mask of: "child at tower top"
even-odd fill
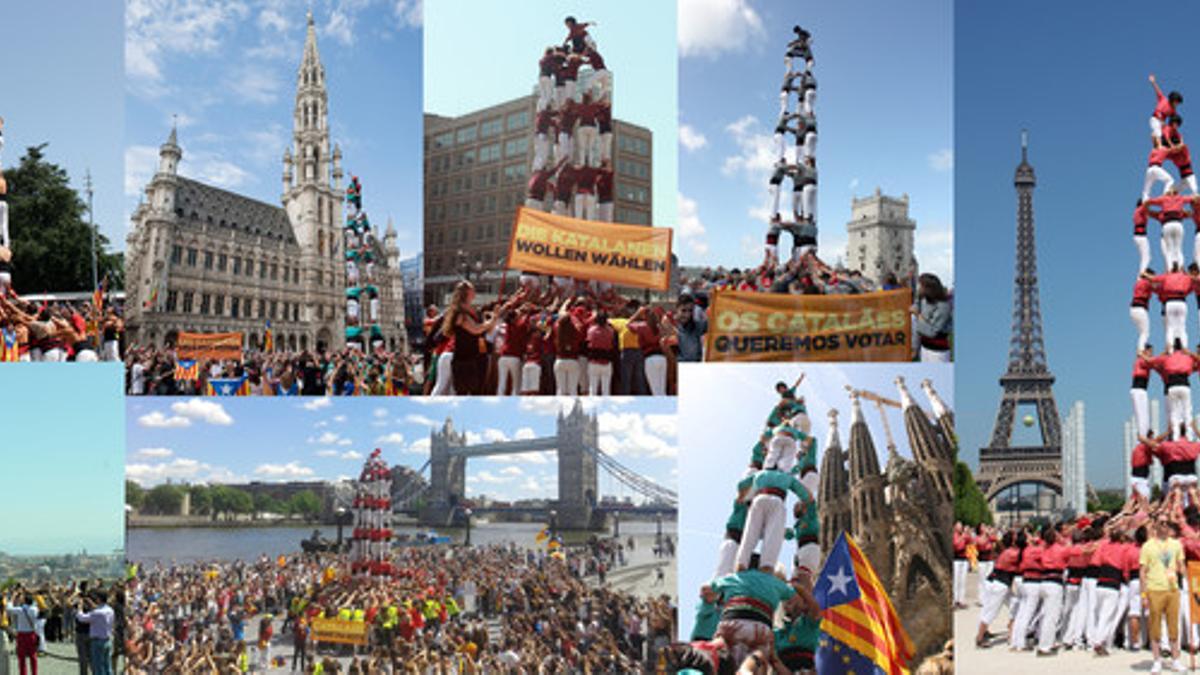
[[[590,26],[598,25],[594,21],[580,22],[573,16],[566,16],[564,22],[568,31],[567,37],[563,43],[564,48],[568,48],[575,53],[581,54],[587,49],[596,50],[596,43],[586,29]]]
[[[1176,114],[1176,106],[1182,104],[1183,98],[1179,92],[1174,90],[1165,95],[1159,87],[1155,76],[1151,74],[1149,78],[1156,95],[1156,104],[1150,122],[1152,133],[1152,140],[1154,147],[1159,147],[1162,143],[1162,128],[1164,124],[1172,116]]]

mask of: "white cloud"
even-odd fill
[[[936,274],[946,286],[952,286],[954,282],[954,274],[953,257],[954,243],[953,226],[949,224],[918,225],[914,243],[915,249],[914,254],[922,271]]]
[[[520,468],[516,466],[509,466],[500,470],[500,475],[513,476],[519,476],[524,475],[524,471]]]
[[[185,428],[190,426],[191,422],[187,417],[175,416],[168,417],[160,411],[154,411],[138,418],[138,425],[150,428]]]
[[[404,452],[411,454],[429,455],[431,446],[431,439],[427,437],[424,437],[413,442]]]
[[[281,33],[286,33],[290,25],[286,14],[275,7],[267,7],[260,12],[257,21],[258,27],[263,31],[271,30]]]
[[[404,445],[404,435],[398,432],[394,432],[380,437],[375,440],[376,445]]]
[[[680,144],[689,151],[696,151],[706,146],[708,141],[704,134],[687,124],[680,124],[678,130]]]
[[[156,447],[158,448],[144,448],[140,449],[135,453],[137,457],[156,458],[161,459],[173,456],[173,451],[168,448]]]
[[[331,13],[329,20],[320,30],[322,34],[346,46],[353,45],[355,38],[354,17],[339,7]]]
[[[359,460],[363,458],[362,454],[356,451],[350,450],[352,451],[347,451],[341,454],[340,458],[344,460]]]
[[[345,439],[337,433],[330,431],[326,431],[316,437],[311,437],[307,440],[310,444],[327,445],[341,445],[346,441],[348,444],[348,439]]]
[[[326,408],[332,405],[332,400],[328,397],[322,397],[304,403],[302,406],[305,410],[314,411]]]
[[[373,414],[374,418],[386,418],[390,412],[385,408],[380,407],[374,409]]]
[[[245,65],[236,68],[230,72],[225,84],[229,91],[236,95],[238,100],[254,103],[265,104],[270,104],[275,102],[284,89],[284,84],[273,70],[255,65]]]
[[[483,433],[484,440],[490,443],[499,442],[504,442],[510,440],[510,439],[506,433],[498,429],[492,428],[486,428]]]
[[[167,462],[162,462],[153,464],[136,462],[126,464],[126,477],[142,486],[150,486],[170,480],[176,482],[187,482],[192,484],[221,482],[228,483],[244,481],[245,477],[237,475],[227,468],[208,464],[195,459],[180,457]]]
[[[336,457],[340,454],[337,450],[329,449],[321,449],[323,450],[318,450],[315,454],[320,457],[329,458]]]
[[[291,480],[313,476],[315,473],[312,469],[301,465],[297,462],[293,461],[286,464],[274,464],[268,463],[262,464],[254,469],[254,475],[275,480]]]
[[[930,168],[939,172],[944,172],[952,170],[954,162],[954,155],[952,149],[946,148],[937,151],[928,155],[928,160]]]
[[[192,398],[186,401],[173,403],[170,409],[177,414],[193,420],[202,421],[212,425],[223,426],[230,426],[234,420],[219,403],[198,398]]]
[[[674,415],[657,415],[653,421],[649,420],[650,415],[645,415],[638,413],[623,413],[601,412],[598,417],[600,431],[601,449],[610,455],[619,456],[642,457],[658,459],[669,459],[677,456],[678,448],[675,443],[668,441],[665,437],[676,437],[678,433],[675,421],[670,419]]]
[[[423,4],[422,0],[394,0],[393,7],[393,14],[397,21],[400,28],[418,28],[422,26],[423,22]]]
[[[726,132],[731,136],[738,148],[738,154],[725,158],[721,171],[728,176],[740,174],[753,184],[762,184],[773,170],[777,157],[773,144],[772,134],[764,132],[758,119],[752,115],[747,115],[726,126]]]
[[[706,230],[698,215],[698,205],[695,201],[680,193],[677,195],[678,201],[677,227],[676,231],[679,236],[680,242],[686,244],[694,254],[701,256],[707,255],[709,251],[709,246],[705,238]]]
[[[231,33],[232,25],[246,18],[249,10],[243,0],[129,0],[125,6],[125,64],[127,80],[134,85],[157,82],[163,79],[164,60],[175,54],[192,55],[214,53],[223,46],[223,37]]]
[[[125,170],[124,179],[124,191],[127,196],[138,196],[156,173],[159,156],[159,149],[153,146],[145,145],[134,145],[126,147],[124,155]]]
[[[701,56],[713,59],[722,52],[740,50],[755,39],[766,36],[762,19],[746,0],[678,0],[678,38],[680,57]]]
[[[186,164],[188,168],[187,175],[201,181],[226,189],[232,189],[242,186],[251,179],[252,173],[237,164],[221,158],[215,154],[207,151],[195,151],[188,153],[185,149],[184,158],[181,163],[181,174],[183,170],[182,165]]]
[[[529,427],[520,427],[514,434],[514,440],[527,440],[537,438],[537,434]]]
[[[438,427],[441,423],[429,417],[419,414],[409,414],[405,416],[404,421],[408,423],[432,427]]]
[[[341,415],[336,415],[332,418],[334,422],[343,423],[347,421],[347,416],[343,414],[339,414]]]

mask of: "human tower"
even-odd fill
[[[357,176],[353,176],[346,192],[347,215],[343,231],[346,273],[346,318],[345,339],[348,346],[366,351],[368,344],[373,348],[384,343],[383,333],[379,324],[381,303],[379,290],[375,283],[377,278],[376,271],[377,240],[366,212],[362,208],[362,187]]]
[[[793,602],[780,603],[780,595],[774,591],[763,593],[764,588],[777,587],[784,596],[810,599],[821,560],[819,537],[817,446],[803,398],[796,395],[800,380],[791,386],[781,381],[775,386],[781,400],[770,410],[762,431],[752,447],[747,470],[736,483],[735,496],[718,553],[718,562],[713,578],[702,592],[710,595],[700,607],[719,620],[712,635],[700,628],[699,639],[718,638],[731,650],[735,664],[757,648],[776,655],[788,668],[795,670],[812,669],[818,631],[816,621]],[[785,539],[797,542],[790,571],[779,559]],[[790,526],[788,514],[789,495],[794,497]],[[706,622],[697,616],[698,629]]]
[[[379,449],[375,449],[365,462],[356,485],[355,497],[352,504],[353,526],[350,553],[352,574],[357,577],[390,576],[393,571],[389,555],[393,533],[391,522],[391,492],[392,478],[390,470]]]
[[[1177,90],[1164,94],[1153,75],[1149,76],[1156,95],[1156,104],[1150,120],[1150,150],[1142,193],[1134,212],[1134,241],[1140,258],[1129,314],[1137,332],[1131,394],[1139,443],[1131,455],[1131,481],[1136,499],[1145,503],[1151,496],[1149,477],[1152,464],[1157,460],[1163,468],[1164,491],[1176,488],[1185,489],[1196,484],[1196,460],[1200,453],[1190,391],[1190,377],[1198,368],[1200,357],[1188,348],[1188,297],[1200,289],[1200,235],[1195,238],[1193,262],[1184,262],[1184,219],[1191,219],[1200,234],[1200,198],[1191,164],[1190,151],[1179,132],[1182,121],[1178,109],[1184,99]],[[1148,386],[1152,372],[1162,380],[1166,399],[1167,423],[1166,429],[1151,429]],[[1150,218],[1161,222],[1160,243],[1164,270],[1161,274],[1152,269],[1147,227]],[[1163,317],[1163,350],[1156,354],[1151,343],[1150,302],[1156,296],[1160,303]],[[1176,167],[1177,177],[1163,167],[1168,161]],[[1152,194],[1160,182],[1162,186],[1161,194]],[[1179,188],[1186,185],[1187,195]]]
[[[779,118],[773,133],[774,169],[769,181],[772,213],[766,238],[766,252],[769,260],[777,261],[780,232],[785,231],[793,236],[792,260],[797,260],[810,253],[815,256],[817,248],[817,168],[816,161],[817,123],[815,111],[816,83],[810,33],[797,25],[793,30],[796,37],[789,42],[785,56],[785,72],[779,96],[780,103]],[[790,182],[792,189],[792,206],[790,217],[785,219],[780,208],[784,179]]]

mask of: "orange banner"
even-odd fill
[[[508,269],[581,279],[610,282],[618,285],[666,291],[670,286],[672,229],[583,220],[520,207],[517,212],[506,265]]]
[[[1187,570],[1189,597],[1191,612],[1190,616],[1193,625],[1200,623],[1200,561],[1189,561],[1187,564]],[[1144,585],[1142,589],[1145,593]]]
[[[179,332],[176,342],[176,353],[178,359],[211,360],[230,360],[241,361],[243,357],[243,334],[239,332],[221,333],[199,333]]]
[[[710,311],[705,361],[909,361],[912,357],[910,314],[911,292],[905,289],[853,295],[801,295],[749,292],[719,291],[714,294]]]
[[[365,646],[367,642],[367,623],[359,621],[347,621],[339,619],[315,618],[312,621],[312,633],[314,642],[323,643],[333,643]]]

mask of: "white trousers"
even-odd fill
[[[575,140],[578,146],[576,150],[577,162],[595,167],[600,167],[598,128],[595,126],[582,125],[578,128]]]
[[[1090,646],[1095,647],[1107,644],[1111,633],[1115,628],[1119,619],[1118,612],[1120,606],[1121,594],[1120,590],[1102,586],[1097,586],[1094,592],[1095,600],[1087,631],[1087,636]]]
[[[1180,340],[1185,348],[1189,346],[1186,326],[1187,318],[1187,303],[1183,300],[1169,300],[1164,304],[1165,349],[1173,352],[1176,339]]]
[[[1067,644],[1065,637],[1069,629],[1070,622],[1073,617],[1075,609],[1082,600],[1081,588],[1079,584],[1066,586],[1064,592],[1063,606],[1059,616],[1059,634],[1062,644]]]
[[[776,132],[773,137],[773,143],[775,150],[774,156],[781,161],[786,161],[786,138],[784,134],[780,132]]]
[[[539,363],[533,362],[526,362],[522,367],[521,394],[537,394],[540,390],[541,367]]]
[[[1177,264],[1182,268],[1184,264],[1183,247],[1184,229],[1181,221],[1168,221],[1162,225],[1160,240],[1160,247],[1164,257],[1165,265],[1165,271],[1170,271],[1173,265]]]
[[[804,185],[801,195],[800,214],[814,221],[816,220],[817,196],[817,186],[814,184]]]
[[[1017,613],[1012,626],[1012,633],[1010,641],[1010,646],[1016,649],[1025,649],[1027,645],[1027,635],[1040,601],[1041,593],[1041,583],[1036,581],[1024,581],[1021,586]]]
[[[527,197],[525,201],[525,206],[528,208],[544,211],[546,210],[545,205],[545,200],[538,200],[531,197]]]
[[[1060,619],[1064,598],[1064,584],[1043,582],[1039,584],[1042,613],[1038,637],[1038,650],[1049,651],[1054,648],[1057,638],[1060,625]]]
[[[967,576],[969,569],[969,561],[965,559],[953,559],[953,602],[957,605],[965,603],[965,596]]]
[[[723,539],[718,551],[718,562],[714,577],[719,577],[734,573],[736,570],[737,557],[739,546],[738,542],[731,539]]]
[[[932,350],[922,346],[919,349],[919,360],[923,363],[949,363],[951,360],[951,350]]]
[[[555,161],[558,162],[566,158],[569,160],[572,156],[572,141],[571,134],[565,131],[559,131],[557,139],[557,144],[555,150]]]
[[[114,340],[111,340],[103,342],[103,360],[108,361],[121,361],[119,351],[119,341]]]
[[[980,579],[979,587],[976,592],[981,596],[984,581],[989,577],[994,568],[994,561],[978,561],[977,566],[977,572]]]
[[[645,357],[644,366],[644,371],[652,396],[665,396],[667,392],[667,362],[666,357],[660,354]]]
[[[609,201],[610,202],[598,203],[596,208],[597,214],[597,220],[604,222],[614,222],[614,207],[613,202]]]
[[[576,394],[581,395],[586,395],[589,379],[589,360],[583,356],[577,358],[579,370],[578,383]]]
[[[1141,588],[1140,579],[1130,579],[1127,588],[1127,599],[1126,604],[1127,610],[1126,619],[1138,618],[1142,619],[1139,629],[1139,634],[1134,635],[1129,632],[1128,620],[1126,624],[1126,635],[1125,646],[1126,650],[1140,649],[1146,642],[1146,624],[1143,605],[1141,601]]]
[[[552,102],[554,95],[554,90],[553,77],[549,76],[539,76],[538,89],[539,96],[538,103],[539,108],[545,107]]]
[[[9,236],[8,217],[8,205],[6,201],[0,201],[0,245],[7,247],[11,247],[11,241]]]
[[[1138,436],[1147,436],[1150,432],[1149,399],[1147,390],[1142,388],[1131,388],[1130,393],[1137,430]]]
[[[454,395],[452,367],[453,356],[453,352],[445,352],[438,356],[437,367],[437,372],[435,386],[431,393],[434,396],[447,396]]]
[[[66,360],[66,351],[60,348],[54,348],[44,352],[41,359],[46,362],[61,362]]]
[[[980,588],[982,607],[980,614],[980,625],[990,626],[998,616],[1001,609],[1010,596],[1010,590],[1008,586],[998,581],[984,581]]]
[[[574,206],[574,217],[578,219],[595,220],[596,216],[596,197],[594,193],[577,192],[573,200]]]
[[[498,362],[498,379],[497,396],[505,396],[507,388],[511,385],[512,389],[510,395],[518,395],[519,389],[521,366],[521,359],[516,356],[504,355],[499,357]]]
[[[560,396],[577,396],[580,379],[580,371],[577,359],[571,359],[557,358],[554,364],[554,372],[556,384],[556,394]]]
[[[777,216],[779,213],[780,195],[781,191],[781,185],[776,183],[769,183],[769,194],[771,202],[771,212],[772,216]]]
[[[1150,326],[1148,310],[1144,307],[1136,306],[1131,306],[1129,311],[1131,320],[1138,335],[1137,346],[1138,353],[1144,349],[1149,339]]]
[[[761,541],[760,554],[760,568],[774,568],[782,545],[786,523],[785,499],[769,494],[757,494],[751,502],[737,555],[737,567],[742,568],[748,567],[756,545]]]
[[[802,143],[797,145],[796,162],[798,164],[802,163],[804,159],[815,157],[817,142],[817,136],[816,132],[810,131],[805,133]]]
[[[594,396],[609,396],[611,393],[611,380],[613,369],[612,363],[599,364],[601,363],[591,362],[588,367],[588,394]]]
[[[558,215],[566,216],[570,215],[567,202],[561,201],[556,198],[553,203],[553,206],[551,210],[553,214]]]
[[[1153,190],[1155,183],[1160,182],[1164,183],[1164,192],[1174,184],[1174,181],[1170,174],[1160,165],[1152,165],[1147,167],[1145,175],[1142,196],[1143,201],[1149,199]]]
[[[613,133],[611,132],[602,132],[600,135],[600,156],[602,161],[611,159],[612,155],[612,151]]]
[[[535,171],[544,169],[551,153],[551,145],[549,137],[544,133],[537,133],[534,139],[534,156],[532,168]]]
[[[1173,440],[1177,440],[1182,437],[1180,433],[1180,426],[1190,421],[1192,408],[1191,402],[1190,385],[1177,385],[1168,388],[1167,395],[1168,420]]]
[[[1133,239],[1139,255],[1139,274],[1146,271],[1149,267],[1150,263],[1150,248],[1147,235],[1134,235]]]
[[[803,92],[803,109],[806,115],[812,116],[815,108],[816,96],[816,88],[811,88]]]
[[[1088,627],[1091,621],[1089,620],[1093,613],[1094,599],[1094,593],[1096,586],[1096,578],[1084,578],[1081,583],[1078,598],[1071,611],[1066,632],[1064,634],[1062,643],[1081,647],[1086,644]]]

